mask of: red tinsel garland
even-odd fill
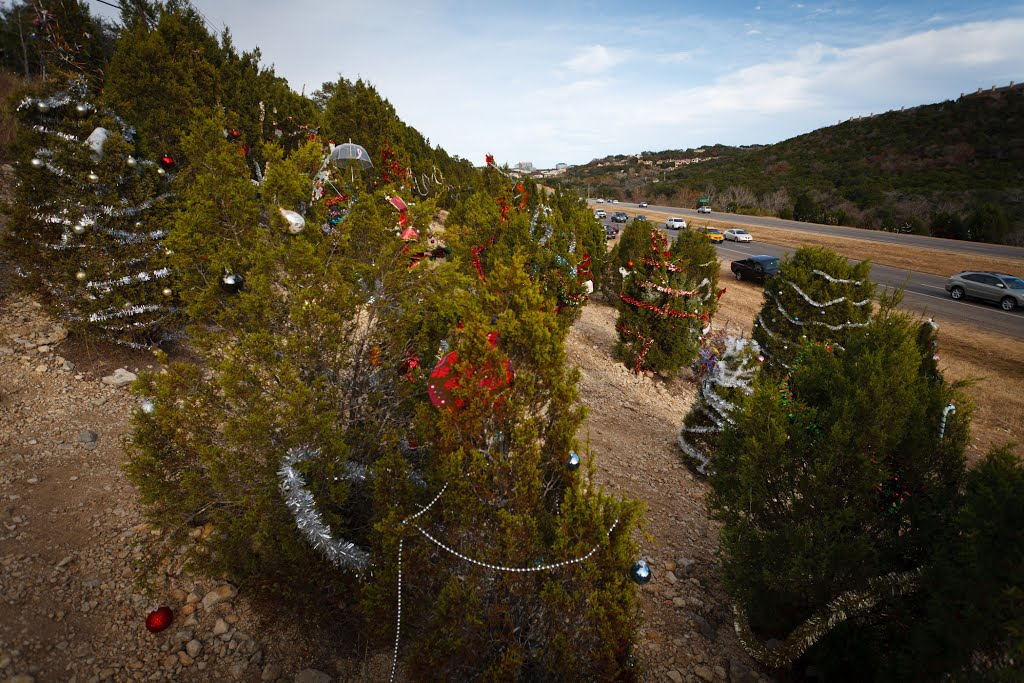
[[[474,266],[478,273],[479,279],[484,283],[488,282],[483,272],[482,265],[479,256],[481,253],[494,244],[496,240],[496,236],[493,236],[488,242],[482,245],[471,247],[471,259]]]
[[[644,336],[635,331],[628,328],[623,325],[617,325],[617,329],[625,334],[631,335],[637,337],[640,341],[644,343],[637,357],[634,370],[636,374],[640,374],[643,361],[655,340]]]
[[[676,311],[668,308],[663,308],[637,300],[620,293],[620,298],[627,303],[653,311],[665,316],[680,318],[700,318],[707,322],[710,317],[707,311],[700,313],[692,313]]]

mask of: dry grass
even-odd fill
[[[1002,335],[981,331],[969,326],[946,322],[939,329],[940,367],[948,381],[973,380],[965,391],[975,405],[972,427],[972,437],[967,454],[969,462],[974,463],[993,447],[1021,440],[1021,419],[1024,414],[1024,343]],[[761,286],[734,280],[727,261],[722,261],[721,281],[727,283],[727,292],[722,298],[715,325],[724,329],[742,328],[749,337],[755,316],[762,304],[763,290]]]
[[[755,239],[760,238],[771,244],[794,249],[803,246],[823,246],[847,257],[862,260],[869,260],[874,263],[942,276],[962,270],[985,270],[1014,273],[1024,271],[1024,258],[1002,257],[989,257],[952,253],[946,250],[904,246],[836,236],[818,235],[799,231],[765,227],[754,228]],[[691,222],[696,225],[724,228],[735,227],[734,223],[717,219],[702,217]],[[656,221],[662,221],[673,214],[664,212],[640,210],[631,213],[641,213]]]

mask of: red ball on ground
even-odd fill
[[[145,622],[146,628],[152,633],[157,633],[162,631],[169,627],[173,621],[173,612],[168,606],[162,606],[147,615]]]

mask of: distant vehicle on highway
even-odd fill
[[[748,280],[763,283],[766,278],[776,276],[779,272],[779,258],[767,255],[759,255],[731,262],[731,269],[737,280]]]
[[[1024,307],[1024,280],[1011,275],[987,271],[963,271],[950,277],[946,284],[945,288],[954,300],[961,300],[967,298],[973,298],[999,304],[1004,311],[1011,311],[1018,307]]]
[[[677,217],[668,218],[665,224],[665,228],[674,230],[685,229],[687,228],[687,224],[685,220],[681,218]]]
[[[620,203],[619,202],[619,200],[615,199],[611,201],[611,203],[616,204]]]
[[[715,228],[705,227],[703,231],[708,238],[710,240],[714,242],[721,242],[725,239],[721,231]]]
[[[647,221],[648,219],[645,215],[641,214],[638,214],[634,216],[634,222],[639,221]]]
[[[723,234],[725,240],[740,242],[752,242],[752,235],[743,229],[736,228],[725,230]]]
[[[610,240],[614,239],[618,236],[619,232],[618,226],[611,225],[605,225],[605,232],[606,240]]]
[[[602,198],[598,198],[597,200],[596,198],[596,203],[605,203],[605,200]]]
[[[598,209],[595,213],[595,218],[600,219],[606,219],[607,217],[607,213],[602,209]]]
[[[703,206],[698,207],[697,212],[700,213],[710,214],[712,211],[710,207],[706,205],[701,205]]]
[[[626,223],[629,217],[625,212],[617,211],[612,214],[611,218],[612,222],[621,223]]]
[[[648,207],[648,203],[645,201],[641,201],[643,202],[639,202],[638,207],[641,208],[646,208]]]

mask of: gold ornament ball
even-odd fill
[[[128,156],[126,162],[127,166],[131,168],[135,168],[136,167],[138,163],[136,159],[132,156]]]
[[[87,175],[87,179],[92,183],[97,183],[100,179],[98,175],[93,171]]]
[[[45,165],[42,159],[36,157],[32,158],[30,163],[33,168],[41,168]]]
[[[163,295],[167,297],[171,296],[172,292],[171,288],[167,287],[162,290]]]
[[[83,235],[86,231],[86,226],[80,223],[73,226],[73,232],[77,235]]]
[[[75,110],[78,115],[83,116],[88,113],[90,108],[86,103],[80,103],[75,106]]]
[[[37,103],[38,112],[39,111],[42,113],[46,113],[50,111],[50,106],[46,103],[41,101]]]
[[[158,168],[157,171],[158,175],[162,177],[166,176],[166,171],[162,168]]]
[[[86,280],[88,276],[86,272],[82,270],[79,270],[76,274],[76,279],[79,281],[84,281]]]

